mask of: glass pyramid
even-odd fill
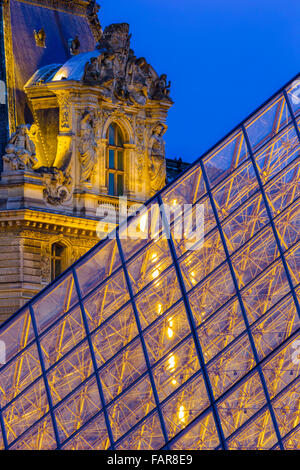
[[[182,175],[153,198],[139,214],[129,219],[128,228],[139,225],[153,203],[166,205],[158,213],[155,237],[125,238],[126,229],[121,225],[112,237],[101,242],[18,312],[0,328],[0,343],[5,360],[0,370],[0,447],[12,449],[256,449],[300,449],[299,373],[300,369],[299,299],[300,289],[300,193],[299,160],[300,82],[296,77],[214,148],[203,156]],[[165,208],[174,204],[191,204],[194,212],[199,205],[204,208],[204,237],[196,250],[176,235],[179,222],[175,213],[169,226]]]

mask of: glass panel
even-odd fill
[[[124,155],[123,151],[118,151],[117,154],[117,169],[123,171],[124,169]]]
[[[212,191],[220,220],[222,220],[226,217],[250,197],[254,192],[258,190],[258,184],[253,167],[251,162],[246,162],[221,184]]]
[[[57,446],[53,429],[52,421],[50,415],[49,415],[31,429],[18,441],[10,447],[10,450],[54,450]]]
[[[131,283],[134,293],[136,293],[149,283],[155,280],[154,286],[159,286],[162,280],[160,274],[168,267],[172,264],[172,261],[167,238],[160,238],[156,243],[151,245],[146,249],[136,258],[131,262],[127,266]]]
[[[299,240],[300,236],[300,197],[292,206],[288,207],[286,211],[277,219],[275,221],[275,226],[276,226],[283,251],[285,251]]]
[[[196,352],[194,341],[190,338],[174,351],[168,355],[166,359],[159,363],[160,364],[153,369],[153,374],[156,384],[158,394],[161,401],[165,399],[185,382],[200,369],[198,358]]]
[[[110,444],[105,423],[105,419],[103,413],[101,413],[86,426],[72,439],[62,448],[65,450],[107,450]]]
[[[273,407],[278,425],[281,436],[284,436],[295,428],[298,423],[299,425],[299,406],[300,386],[300,382],[297,383],[290,387],[279,397],[273,402]]]
[[[172,206],[178,204],[180,205],[185,204],[194,204],[198,199],[206,193],[206,190],[202,173],[199,163],[192,168],[192,169],[187,172],[173,185],[162,193],[162,199],[164,204]]]
[[[115,145],[115,127],[114,125],[110,125],[109,128],[108,135],[109,133],[108,139],[109,137],[109,145]]]
[[[82,319],[81,310],[78,308],[70,314],[69,314],[53,328],[41,340],[41,348],[43,353],[44,361],[46,368],[50,367],[60,359],[79,342],[85,338],[85,331]]]
[[[299,450],[300,434],[300,428],[298,424],[297,429],[297,430],[284,440],[284,449],[287,450]]]
[[[213,391],[215,398],[219,397],[221,395],[255,366],[255,362],[254,359],[248,338],[245,334],[238,342],[236,342],[214,360],[208,367],[208,371],[210,378]]]
[[[34,344],[23,353],[14,359],[1,370],[0,375],[0,386],[1,406],[3,407],[15,397],[25,388],[31,384],[35,379],[41,375],[41,369],[36,345]]]
[[[292,82],[292,84],[288,86],[286,90],[288,95],[289,101],[292,107],[293,112],[296,117],[299,114],[300,110],[300,79],[297,79]]]
[[[95,378],[93,378],[87,382],[60,406],[56,409],[55,414],[60,440],[62,442],[78,429],[79,424],[82,425],[86,422],[101,409],[99,392]]]
[[[294,160],[298,156],[300,144],[293,125],[290,125],[289,128],[282,133],[269,144],[256,154],[255,159],[260,172],[260,175],[264,185],[271,177],[276,175],[281,170],[286,167],[288,163]]]
[[[170,448],[175,451],[184,450],[212,450],[216,448],[219,444],[218,434],[216,428],[212,413],[208,413],[205,417],[199,420],[188,429],[181,437],[172,444]]]
[[[114,316],[99,329],[92,337],[93,344],[97,363],[99,367],[103,364],[129,343],[138,333],[137,327],[133,310],[131,304],[121,310],[118,314]]]
[[[263,389],[258,373],[256,373],[249,378],[246,382],[244,382],[237,388],[218,405],[218,410],[224,434],[226,438],[239,428],[265,405],[266,401],[265,395]]]
[[[241,130],[239,130],[231,136],[209,155],[204,158],[204,164],[206,173],[211,187],[215,186],[220,181],[230,174],[240,164],[248,158],[248,153],[243,134]]]
[[[109,149],[109,163],[108,167],[111,169],[114,169],[115,167],[115,151],[111,149]]]
[[[133,256],[139,250],[153,240],[158,241],[161,235],[165,238],[165,232],[163,231],[161,213],[159,205],[155,199],[149,208],[139,204],[132,206],[129,210],[134,218],[127,222],[120,225],[119,235],[121,242],[124,256],[127,260]]]
[[[190,333],[190,328],[183,303],[181,303],[170,311],[152,327],[144,333],[144,338],[147,346],[150,362],[153,363],[166,354],[173,347]]]
[[[238,300],[232,302],[224,307],[217,313],[210,318],[198,328],[198,335],[205,361],[207,362],[211,359],[231,343],[238,336],[244,331],[246,327],[242,315]]]
[[[269,411],[265,411],[263,414],[254,420],[249,422],[245,428],[233,438],[228,442],[228,450],[263,450],[270,449],[277,441],[277,439]]]
[[[292,202],[297,198],[300,193],[300,159],[297,158],[296,161],[291,164],[279,174],[279,175],[272,179],[270,183],[265,187],[265,191],[269,204],[271,210],[274,217],[282,211]]]
[[[78,302],[78,298],[75,287],[74,280],[72,275],[67,275],[61,280],[52,285],[46,293],[38,300],[33,303],[33,308],[39,334],[52,324],[59,316],[70,310],[73,305]]]
[[[215,273],[210,276],[195,289],[189,296],[190,305],[197,325],[201,323],[218,309],[235,294],[235,290],[229,268],[226,263]]]
[[[123,180],[123,175],[118,174],[117,177],[117,196],[122,196],[123,194],[124,187]]]
[[[253,327],[252,332],[258,354],[261,359],[270,353],[293,333],[300,325],[300,320],[291,294],[288,298],[278,304]]]
[[[149,378],[146,376],[114,403],[114,405],[109,408],[108,412],[112,430],[115,440],[119,439],[123,434],[129,430],[150,412],[154,408],[155,403]]]
[[[108,194],[111,195],[115,195],[115,182],[114,175],[113,173],[109,173],[108,176]]]
[[[169,438],[171,438],[184,428],[199,415],[209,406],[209,402],[203,378],[200,373],[197,377],[187,384],[168,401],[162,408],[163,415]]]
[[[268,214],[267,214],[261,193],[250,199],[239,209],[234,212],[226,221],[223,226],[223,230],[226,240],[227,247],[230,253],[235,251],[244,244],[257,232],[269,222]]]
[[[141,375],[146,371],[146,363],[141,344],[139,338],[121,352],[100,371],[99,373],[103,387],[103,390],[106,402],[108,403],[125,389]]]
[[[165,443],[162,432],[158,415],[155,413],[145,420],[132,432],[124,438],[116,448],[118,450],[155,450],[159,449],[163,447]]]
[[[123,146],[123,139],[120,129],[117,127],[116,131],[117,135],[117,146]]]
[[[295,247],[285,254],[286,261],[288,265],[291,278],[294,285],[295,286],[297,286],[300,282],[300,243],[298,243]]]
[[[195,285],[199,283],[202,279],[206,277],[225,260],[225,254],[219,231],[217,230],[205,239],[201,247],[197,251],[192,251],[185,256],[183,260],[180,261],[180,266],[187,290],[189,290]]]
[[[246,289],[242,291],[242,297],[244,306],[247,314],[248,320],[250,324],[260,317],[266,312],[275,304],[282,299],[285,294],[289,292],[289,286],[283,265],[280,260],[275,263],[251,283]]]
[[[31,318],[28,310],[27,309],[23,312],[11,322],[0,333],[0,342],[2,341],[5,346],[4,363],[6,363],[19,352],[27,346],[34,338],[34,334],[31,322]],[[2,367],[2,363],[0,360],[0,368]]]
[[[271,359],[264,363],[262,368],[270,396],[272,398],[280,392],[285,387],[297,378],[299,377],[300,367],[300,362],[298,357],[299,349],[298,343],[300,339],[300,334],[299,334],[291,340],[288,345],[287,345],[272,355]]]
[[[139,315],[140,322],[143,329],[149,325],[162,315],[167,310],[181,297],[181,291],[177,280],[177,276],[173,267],[166,272],[166,274],[161,276],[159,284],[156,282],[151,283],[149,287],[144,290],[136,297],[135,301]]]
[[[108,318],[120,309],[129,299],[129,294],[127,288],[123,271],[120,271],[115,275],[106,283],[100,286],[94,294],[85,300],[84,305],[90,330],[92,331],[104,322]]]
[[[248,242],[237,254],[232,257],[232,263],[236,273],[236,277],[239,284],[240,288],[249,283],[254,278],[257,276],[279,256],[279,253],[273,232],[270,226],[269,226]]]
[[[64,359],[48,373],[48,381],[51,392],[53,404],[57,403],[60,401],[76,387],[94,372],[87,340],[81,345]]]
[[[7,408],[2,413],[6,431],[7,440],[9,444],[17,438],[48,411],[49,407],[45,390],[43,379],[40,379],[31,387],[18,398]]]
[[[254,115],[245,125],[247,132],[253,151],[255,151],[269,140],[280,131],[282,127],[286,126],[291,119],[287,107],[285,100],[282,94],[281,94],[267,104],[264,108]]]
[[[114,240],[110,240],[105,242],[95,249],[79,265],[75,266],[82,297],[86,296],[89,292],[103,281],[107,279],[121,264],[120,258],[116,241]]]

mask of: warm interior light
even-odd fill
[[[167,330],[167,334],[170,339],[172,338],[174,333],[173,334],[173,330],[169,327]]]
[[[157,307],[157,311],[158,315],[161,315],[162,311],[162,304],[158,303]]]
[[[147,224],[148,218],[148,213],[146,213],[142,215],[140,219],[139,226],[140,230],[143,232],[144,232]]]
[[[172,202],[173,207],[174,206],[177,205],[177,201],[175,198]]]
[[[171,372],[174,371],[176,362],[174,355],[171,355],[168,360],[168,367]]]
[[[157,278],[158,277],[160,273],[158,269],[155,269],[152,274],[153,279]]]
[[[172,383],[174,386],[177,385],[177,381],[174,379],[173,378]]]
[[[183,405],[182,404],[179,408],[178,415],[179,420],[183,422],[185,421],[185,410]]]
[[[156,253],[153,253],[151,256],[151,261],[156,262],[158,259],[158,257]]]

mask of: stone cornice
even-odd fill
[[[96,237],[95,231],[99,220],[86,218],[75,217],[41,211],[26,209],[21,209],[19,210],[6,210],[0,211],[0,226],[2,229],[13,228],[28,230],[32,230],[36,229],[39,231],[56,231],[68,235]]]

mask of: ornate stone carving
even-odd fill
[[[41,281],[44,283],[49,283],[51,279],[51,257],[50,246],[48,242],[46,243],[42,243],[41,246],[41,262],[40,266],[41,270]]]
[[[166,181],[166,172],[165,149],[165,144],[163,138],[163,136],[166,131],[166,126],[159,122],[153,129],[150,139],[149,169],[151,192],[152,195],[158,191],[165,185]]]
[[[96,40],[99,41],[101,38],[103,32],[99,21],[98,14],[100,7],[95,1],[96,0],[91,0],[87,8],[87,16],[91,29]]]
[[[4,166],[4,170],[27,170],[31,171],[37,162],[35,155],[35,148],[34,144],[31,140],[28,133],[28,129],[26,125],[19,125],[15,133],[13,133],[5,149],[5,155],[3,156]]]
[[[45,187],[43,191],[43,195],[44,199],[48,204],[56,206],[60,205],[64,202],[71,198],[71,193],[72,179],[69,172],[65,172],[54,167],[50,168],[43,167],[38,170],[43,174],[43,183]]]
[[[79,52],[80,46],[80,42],[78,37],[76,34],[75,38],[70,38],[68,41],[68,45],[70,54],[73,55],[77,55]]]
[[[167,82],[167,74],[163,74],[154,82],[154,86],[153,99],[162,100],[166,100],[171,101],[170,96],[170,90],[171,82],[169,81],[168,85]]]
[[[105,28],[103,35],[97,45],[97,49],[101,52],[98,57],[92,57],[86,65],[84,71],[83,78],[83,82],[88,85],[97,86],[101,87],[104,97],[112,99],[115,98],[129,105],[139,105],[144,106],[148,99],[171,101],[169,96],[170,90],[170,81],[167,85],[165,74],[159,78],[153,69],[144,58],[137,58],[130,46],[131,33],[129,35],[129,26],[126,22],[119,24],[113,24]]]
[[[44,48],[46,47],[46,34],[43,27],[38,31],[34,30],[34,35],[36,46]]]
[[[97,144],[95,138],[95,117],[92,111],[87,111],[81,119],[80,124],[80,129],[79,152],[81,169],[80,184],[87,185],[91,185],[91,180],[94,168],[97,158]]]
[[[69,130],[70,128],[70,102],[69,104],[70,97],[69,93],[61,93],[57,95],[57,97],[59,106],[60,116],[60,130]]]

